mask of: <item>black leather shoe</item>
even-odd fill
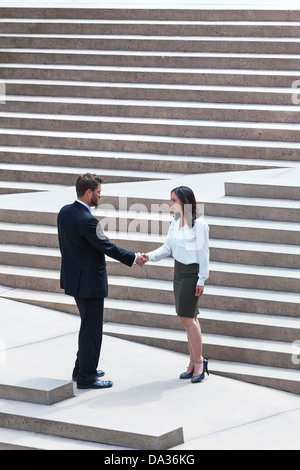
[[[104,376],[105,374],[105,372],[101,370],[98,370],[97,373],[97,377],[99,378]],[[77,382],[78,377],[73,374],[72,379],[73,381]]]
[[[180,375],[180,379],[191,379],[193,377],[194,371],[193,369],[193,371],[189,372],[191,373],[185,372]]]
[[[109,381],[102,381],[98,379],[97,379],[92,383],[87,385],[77,384],[77,388],[80,389],[101,389],[110,388],[113,386],[113,382]]]

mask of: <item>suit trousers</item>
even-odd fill
[[[77,356],[73,373],[73,377],[77,377],[77,383],[83,385],[88,385],[94,382],[97,376],[97,369],[100,356],[103,332],[103,316],[104,298],[80,298],[76,297],[75,300],[80,313],[81,321],[78,342],[78,349]]]

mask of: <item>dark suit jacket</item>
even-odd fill
[[[63,207],[58,215],[58,229],[59,243],[62,257],[61,268],[61,288],[65,290],[65,293],[74,297],[87,298],[103,298],[108,296],[108,286],[105,255],[117,260],[128,266],[132,266],[135,259],[135,253],[130,252],[115,245],[101,232],[101,227],[98,220],[92,215],[86,207],[79,202],[75,201],[74,203]]]

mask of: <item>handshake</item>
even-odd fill
[[[149,259],[147,254],[143,253],[137,253],[136,256],[137,256],[136,260],[136,264],[141,267],[144,266],[145,263],[148,262]]]

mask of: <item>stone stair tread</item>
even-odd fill
[[[259,377],[264,377],[281,379],[286,380],[292,380],[300,383],[300,375],[298,371],[294,370],[290,370],[265,366],[259,365],[246,364],[226,362],[214,360],[210,360],[209,363],[211,371],[225,372],[246,375],[253,375]]]
[[[241,227],[250,227],[280,230],[280,229],[285,230],[285,229],[293,231],[300,231],[300,224],[293,222],[283,222],[263,220],[249,219],[242,219],[226,217],[226,218],[210,216],[205,216],[205,220],[209,225],[212,224]]]
[[[300,209],[299,201],[290,200],[286,199],[279,199],[253,197],[249,198],[248,197],[228,196],[224,196],[212,202],[214,203],[212,204],[232,205],[253,206],[262,207],[294,209]]]
[[[292,354],[292,349],[291,344],[278,341],[262,340],[244,338],[240,338],[208,334],[203,333],[203,343],[213,345],[251,349],[255,349],[261,351],[267,351],[280,352],[288,354]],[[132,336],[146,337],[148,336],[156,338],[165,339],[171,338],[173,340],[182,341],[186,342],[186,332],[179,330],[171,330],[159,328],[151,328],[142,326],[118,324],[114,323],[106,323],[104,326],[104,334],[116,334],[129,337]]]
[[[60,173],[67,173],[71,174],[78,175],[82,173],[97,173],[104,177],[108,175],[120,176],[139,177],[158,179],[171,179],[180,176],[180,173],[156,172],[132,170],[105,169],[85,168],[68,167],[45,165],[23,164],[18,164],[0,163],[0,171],[2,170],[25,171],[30,172],[51,173],[55,172]],[[62,187],[58,185],[53,185],[53,189],[58,189]]]
[[[218,52],[180,52],[162,51],[164,52],[156,51],[144,51],[102,50],[98,50],[90,49],[92,50],[64,49],[57,49],[13,48],[0,48],[0,53],[30,53],[34,54],[38,57],[39,54],[55,54],[62,55],[66,54],[83,55],[112,55],[129,56],[131,55],[145,57],[143,56],[172,57],[214,57],[219,58],[223,57],[228,58],[261,58],[266,59],[270,58],[279,59],[292,59],[299,60],[300,56],[299,54],[283,54],[248,53]]]
[[[241,249],[245,250],[254,251],[258,251],[274,253],[282,253],[289,254],[300,255],[300,249],[295,245],[288,245],[280,244],[278,245],[273,243],[255,242],[246,241],[230,240],[214,239],[210,239],[210,246],[215,248],[219,248],[235,250]]]
[[[300,42],[300,38],[286,37],[282,37],[243,36],[245,37],[227,36],[216,37],[208,36],[167,36],[151,35],[150,37],[146,35],[136,35],[130,34],[116,35],[94,34],[96,35],[82,34],[59,34],[27,33],[0,33],[0,37],[44,38],[79,39],[123,39],[121,40],[131,39],[146,40],[144,41],[154,40],[161,41],[159,40],[178,41],[190,41],[195,42],[204,40],[210,42],[216,41],[217,42],[228,42],[226,41],[235,42],[257,42],[255,41],[264,42]]]
[[[205,216],[205,222],[209,225],[216,224],[214,225],[222,226],[239,227],[278,230],[286,230],[296,232],[300,231],[300,224],[292,222],[282,222],[263,220],[257,220],[230,218],[215,217],[211,216]],[[117,232],[107,231],[106,234],[109,239],[122,240],[128,240],[145,241],[159,243],[163,243],[165,239],[164,235],[135,232]],[[53,234],[57,234],[57,228],[53,226],[26,224],[21,224],[5,222],[0,222],[0,230],[22,231],[31,232],[29,231],[48,233]],[[297,251],[297,245],[294,250]]]
[[[0,230],[20,231],[41,233],[56,234],[57,234],[57,228],[54,226],[28,224],[8,223],[0,222]]]
[[[1,400],[0,426],[12,429],[16,426],[21,431],[33,431],[37,428],[39,433],[45,435],[49,433],[59,437],[91,441],[106,444],[145,449],[160,449],[172,447],[183,443],[183,437],[182,428],[176,428],[170,424],[155,420],[149,421],[135,417],[131,419],[119,417],[115,418],[100,411],[99,419],[95,419],[95,410],[91,411],[88,405],[83,403],[78,407],[65,408],[55,405],[51,408],[40,405],[18,402],[11,403],[7,400]]]
[[[241,322],[250,325],[255,324],[265,326],[272,326],[280,328],[299,328],[300,324],[300,319],[298,318],[270,315],[251,314],[243,312],[235,312],[201,308],[200,319],[224,322],[240,323]],[[0,294],[0,297],[23,302],[28,302],[32,301],[44,303],[52,303],[75,306],[75,302],[73,298],[62,293],[35,291],[15,288],[6,290]],[[131,312],[141,312],[153,315],[160,315],[177,316],[173,305],[145,302],[130,300],[122,300],[107,298],[105,300],[105,308],[110,309],[125,310]]]
[[[169,25],[167,24],[176,25],[209,25],[214,26],[229,25],[231,26],[236,25],[240,25],[244,26],[248,25],[253,26],[299,26],[300,22],[296,21],[279,21],[239,20],[228,20],[224,21],[220,20],[215,20],[211,21],[207,20],[168,20],[162,19],[158,20],[132,19],[96,19],[92,18],[88,19],[84,18],[77,18],[75,19],[65,18],[1,18],[0,23],[17,23],[54,24],[58,23],[73,24],[132,24]]]
[[[300,188],[300,184],[293,179],[289,177],[289,173],[286,174],[275,180],[271,178],[266,178],[260,177],[256,179],[254,178],[250,178],[246,176],[241,177],[237,180],[231,180],[230,178],[225,182],[227,183],[239,185],[247,185],[260,186],[264,186],[285,187],[289,187],[293,188],[295,187]]]
[[[53,184],[45,183],[24,182],[8,181],[1,181],[0,179],[0,188],[6,189],[5,188],[14,190],[17,192],[18,190],[23,191],[51,191],[61,189],[67,186],[62,185]],[[10,166],[16,169],[17,165],[12,165]],[[0,165],[1,167],[1,162]]]
[[[32,113],[14,112],[0,112],[0,118],[24,119],[43,120],[73,121],[92,122],[115,123],[146,124],[180,126],[227,128],[255,129],[282,130],[300,131],[300,123],[275,123],[253,122],[222,121],[208,120],[209,121],[201,120],[177,119],[157,118],[127,117],[113,116],[109,116],[61,114]]]
[[[298,293],[283,292],[275,291],[263,291],[256,289],[248,289],[231,287],[215,286],[210,286],[206,286],[206,293],[211,295],[238,296],[245,298],[253,298],[274,300],[285,301],[291,301],[296,303],[300,303],[300,299]],[[110,283],[113,285],[124,285],[128,287],[143,288],[147,287],[147,289],[158,289],[166,291],[173,291],[173,282],[171,281],[147,279],[132,278],[125,276],[110,276]]]
[[[211,272],[218,271],[226,273],[232,273],[249,274],[259,276],[272,276],[280,278],[289,277],[300,279],[300,273],[297,269],[277,267],[257,266],[242,264],[237,264],[226,262],[222,262],[210,261],[210,268]],[[56,257],[60,259],[60,252],[58,248],[39,247],[22,245],[8,244],[0,244],[0,253],[15,253],[40,256]],[[169,257],[154,263],[149,261],[148,265],[162,267],[173,268],[174,264],[174,259]],[[118,261],[108,257],[107,259],[107,263],[118,263]]]
[[[50,377],[42,377],[30,376],[25,374],[12,372],[6,368],[1,368],[0,393],[0,399],[19,400],[26,402],[35,403],[46,405],[51,405],[73,397],[73,383],[62,380],[58,380]]]
[[[189,69],[183,68],[159,67],[115,66],[109,65],[105,66],[95,65],[86,65],[44,64],[35,64],[13,63],[5,64],[1,63],[0,69],[11,68],[21,69],[46,70],[80,70],[122,72],[150,72],[186,74],[203,74],[240,75],[257,75],[269,77],[276,76],[296,77],[298,73],[295,65],[295,70],[261,70],[228,68],[224,69],[206,68],[195,68]],[[37,79],[38,78],[23,79],[21,78],[15,79],[8,78],[4,80],[6,84],[17,84],[24,85],[28,84],[41,85],[49,85],[78,86],[119,87],[152,88],[189,90],[201,90],[254,92],[287,93],[292,95],[296,90],[286,87],[272,87],[267,85],[263,86],[249,86],[251,85],[238,86],[183,84],[127,83],[113,82],[57,80]]]
[[[6,102],[16,101],[21,102],[36,102],[55,103],[82,104],[115,105],[120,106],[124,105],[129,106],[162,107],[170,107],[179,108],[188,107],[191,109],[215,109],[244,110],[267,111],[278,111],[287,112],[285,111],[296,113],[295,105],[260,104],[225,103],[213,103],[181,101],[164,100],[137,100],[111,99],[71,97],[64,97],[16,95],[6,95],[5,98]]]
[[[16,430],[10,429],[0,428],[0,450],[16,450],[20,449],[38,450],[72,450],[76,451],[81,450],[94,450],[107,451],[124,450],[124,447],[113,446],[82,441],[64,438],[60,438],[55,436],[43,435],[33,432]]]
[[[207,138],[189,138],[164,136],[133,134],[124,134],[102,133],[50,131],[40,130],[7,129],[3,128],[0,128],[0,135],[16,135],[28,136],[76,139],[105,140],[149,142],[153,142],[186,144],[228,146],[267,148],[300,149],[300,143],[296,142],[264,141],[229,139]]]
[[[111,152],[74,149],[75,150],[48,148],[44,148],[42,149],[34,147],[10,146],[0,146],[0,151],[3,155],[7,152],[29,154],[42,154],[46,157],[48,155],[70,156],[96,158],[107,158],[116,159],[116,158],[124,160],[128,159],[141,161],[142,160],[174,162],[199,163],[240,164],[244,166],[254,166],[263,168],[266,167],[276,168],[287,167],[287,162],[278,160],[249,159],[237,158],[231,158],[196,156],[198,157],[192,156],[160,155],[143,153],[117,152]],[[298,166],[297,162],[289,162],[289,167],[296,167]]]
[[[273,253],[293,254],[294,256],[300,255],[300,248],[296,245],[286,245],[282,244],[278,245],[270,243],[258,242],[253,242],[230,240],[214,239],[210,238],[210,248],[220,248],[234,250],[242,250],[257,251]],[[23,245],[5,244],[1,244],[1,250],[7,251],[11,250],[14,251],[25,252],[40,253],[38,254],[45,253],[48,255],[56,256],[60,256],[59,248],[35,247]],[[165,263],[170,262],[165,260],[161,260],[160,263],[165,262]]]
[[[233,287],[215,286],[208,285],[205,290],[208,295],[219,296],[236,296],[246,299],[254,299],[284,302],[291,302],[296,304],[300,304],[300,299],[298,293],[291,292],[269,291]],[[157,290],[169,292],[173,292],[173,282],[170,281],[130,277],[126,276],[118,276],[110,275],[109,280],[110,286],[123,286],[128,288],[139,289]],[[58,270],[43,269],[18,266],[0,265],[0,273],[10,275],[19,275],[29,277],[35,277],[47,279],[59,280],[60,275]]]

